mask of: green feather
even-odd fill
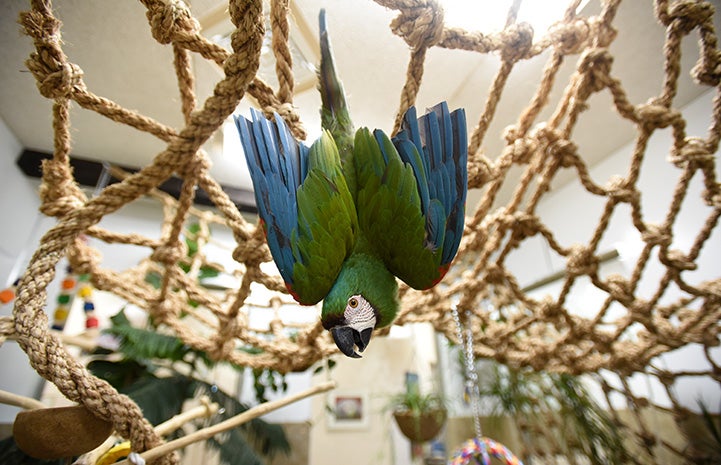
[[[318,73],[320,94],[322,102],[321,112],[321,123],[323,128],[331,133],[337,145],[345,178],[353,199],[355,199],[357,186],[355,172],[353,165],[353,143],[354,127],[351,119],[342,84],[336,72],[332,48],[326,24],[325,10],[321,9],[319,20],[321,60]]]
[[[297,192],[298,224],[291,237],[292,252],[296,261],[293,271],[293,288],[304,304],[313,304],[323,299],[335,281],[344,260],[349,256],[355,245],[355,233],[357,229],[357,216],[354,204],[341,170],[338,151],[331,135],[327,131],[313,145],[310,150],[308,164],[309,168],[307,177]]]
[[[352,295],[361,294],[373,307],[377,313],[378,319],[376,327],[383,327],[391,324],[395,318],[399,308],[398,297],[398,287],[395,277],[388,271],[383,262],[372,254],[356,251],[346,260],[336,281],[330,292],[324,299],[321,318],[325,320],[335,315],[342,315],[346,307],[347,299]],[[359,249],[363,249],[362,245]]]
[[[421,206],[416,179],[411,166],[402,161],[395,148],[385,134],[379,133],[383,150],[375,138],[368,129],[362,128],[356,134],[354,146],[354,159],[360,187],[357,198],[357,206],[359,227],[362,233],[372,245],[377,256],[381,257],[389,271],[412,287],[418,289],[424,289],[433,285],[439,276],[441,253],[425,246],[426,234],[425,219],[421,211]],[[384,152],[388,157],[388,163],[383,156]]]

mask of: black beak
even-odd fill
[[[357,346],[359,351],[363,352],[369,343],[372,332],[372,328],[368,328],[360,332],[348,326],[337,326],[330,329],[335,343],[342,353],[351,358],[358,358],[362,357],[353,349]]]
[[[360,332],[360,333],[354,330],[353,333],[355,343],[357,346],[359,351],[363,352],[368,345],[372,334],[373,328],[367,328]]]

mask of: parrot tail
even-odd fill
[[[319,24],[321,59],[320,68],[318,72],[319,82],[319,88],[322,100],[322,106],[321,115],[323,128],[330,130],[334,134],[339,130],[344,130],[349,134],[353,133],[352,126],[342,84],[336,72],[332,48],[327,28],[326,15],[325,9],[321,9],[319,16]],[[347,126],[347,127],[336,128],[338,125]]]

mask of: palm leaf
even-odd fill
[[[88,365],[93,373],[107,380],[121,392],[132,398],[139,406],[148,420],[155,425],[181,412],[185,400],[202,394],[219,404],[223,414],[215,416],[211,422],[216,423],[248,410],[248,406],[211,384],[180,373],[167,377],[158,377],[153,374],[156,368],[155,361],[161,359],[187,364],[192,370],[196,360],[201,360],[209,366],[213,364],[205,352],[192,349],[175,337],[133,327],[122,311],[112,318],[113,326],[106,331],[120,338],[119,350],[126,359],[119,361],[95,360]],[[254,419],[238,427],[208,440],[206,444],[219,451],[221,463],[231,465],[263,465],[264,457],[271,457],[278,453],[289,453],[290,447],[282,427],[258,419]]]
[[[721,455],[721,430],[718,424],[718,419],[714,419],[714,417],[708,409],[702,399],[697,399],[697,403],[701,411],[703,423],[706,430],[713,439],[705,441],[707,447],[713,450],[716,455]]]
[[[150,423],[156,425],[165,421],[180,413],[186,399],[192,397],[193,380],[183,375],[176,375],[168,377],[159,377],[149,374],[130,386],[120,390],[120,392],[127,395],[137,403]]]
[[[94,375],[105,380],[118,390],[131,385],[142,377],[147,375],[149,371],[148,366],[135,360],[126,359],[121,361],[99,360],[93,360],[87,366],[88,370]]]
[[[174,361],[182,360],[192,349],[176,337],[138,328],[132,326],[122,310],[111,318],[113,325],[104,332],[120,337],[120,352],[128,358],[136,360],[163,359]]]
[[[257,418],[239,426],[232,431],[242,435],[245,442],[249,445],[258,453],[264,456],[272,457],[280,453],[288,454],[290,450],[290,445],[281,426],[266,422]],[[196,395],[203,394],[209,396],[212,401],[218,403],[225,412],[221,420],[237,415],[246,411],[249,407],[213,385],[202,381],[195,380]],[[233,446],[221,440],[215,440],[223,456],[223,448],[232,448]],[[233,461],[228,463],[246,463]]]

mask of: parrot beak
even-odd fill
[[[355,351],[355,347],[357,346],[359,352],[363,352],[368,345],[369,344],[373,328],[367,328],[359,332],[355,329],[349,326],[337,326],[330,329],[330,331],[335,343],[342,353],[351,358],[359,358],[362,356]]]

